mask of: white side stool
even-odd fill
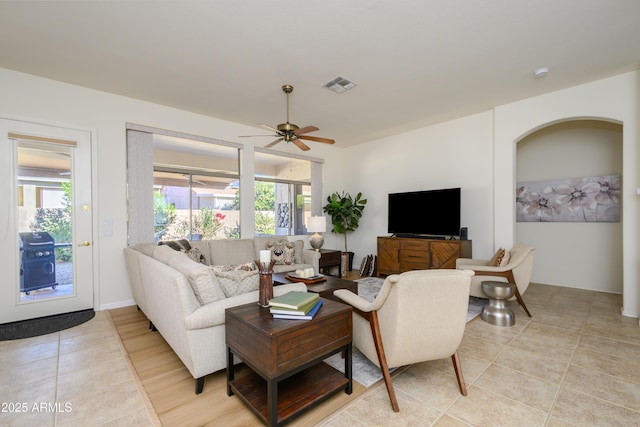
[[[515,295],[515,285],[510,283],[495,281],[483,281],[481,285],[483,293],[489,298],[489,303],[482,308],[481,318],[487,323],[498,326],[513,326],[515,323],[515,313],[506,306],[506,301]]]

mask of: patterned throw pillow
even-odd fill
[[[192,248],[192,249],[185,252],[185,253],[188,257],[194,261],[202,264],[206,264],[206,260],[204,256],[200,251],[200,250],[196,248]]]
[[[509,251],[505,251],[502,259],[499,266],[502,267],[506,266],[509,263],[510,259],[510,253]]]
[[[295,262],[295,243],[284,239],[281,240],[276,242],[269,242],[267,245],[267,249],[271,251],[271,259],[276,261],[275,264],[278,265],[293,265]]]
[[[249,262],[244,264],[222,265],[218,265],[210,267],[212,271],[216,274],[223,272],[238,271],[251,271],[258,270],[254,262]]]
[[[168,241],[162,241],[158,242],[158,246],[165,245],[176,251],[185,253],[188,257],[194,261],[199,263],[206,264],[206,260],[204,256],[200,251],[200,250],[191,246],[188,240],[184,239],[178,239],[180,240]]]
[[[258,290],[259,288],[259,272],[256,270],[248,271],[237,270],[233,271],[229,271],[216,273],[217,280],[223,292],[227,298],[238,295]]]
[[[500,266],[505,254],[505,249],[503,248],[499,248],[492,258],[490,260],[488,264],[489,266],[493,266],[498,267]]]

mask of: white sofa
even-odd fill
[[[193,261],[185,253],[176,251],[165,245],[159,246],[153,243],[124,248],[124,256],[134,299],[138,307],[149,319],[151,328],[159,332],[182,361],[196,381],[196,394],[203,390],[205,376],[226,367],[225,320],[225,309],[231,307],[258,301],[258,290],[227,297],[221,290],[216,275],[209,266],[216,265],[244,264],[259,258],[259,254],[274,237],[257,237],[253,239],[231,239],[190,242],[205,258],[205,264]],[[312,267],[318,272],[319,253],[312,250],[304,250],[299,240],[296,246],[296,261],[304,261],[288,265],[276,265],[273,270],[280,272]],[[275,286],[274,291],[275,296],[294,290],[307,290],[303,283]],[[202,294],[203,287],[210,290],[209,296]]]

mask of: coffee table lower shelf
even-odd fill
[[[278,392],[277,411],[277,425],[284,423],[296,415],[314,406],[339,391],[347,389],[349,382],[343,373],[325,363],[321,362],[282,380],[277,383]],[[251,370],[248,369],[228,384],[230,388],[264,423],[268,425],[268,414],[267,381]]]

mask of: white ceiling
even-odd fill
[[[249,125],[264,123],[274,126],[286,120],[285,97],[280,88],[284,83],[293,84],[290,121],[300,126],[315,125],[321,129],[310,135],[337,139],[336,146],[344,147],[489,109],[507,103],[636,69],[640,63],[640,0],[325,0],[214,0],[206,1],[0,1],[0,67],[54,79]],[[340,95],[322,86],[339,75],[353,80],[358,86]],[[551,67],[547,77],[536,80],[532,74],[538,67]],[[258,127],[255,134],[268,134]],[[274,138],[265,137],[265,145]]]

